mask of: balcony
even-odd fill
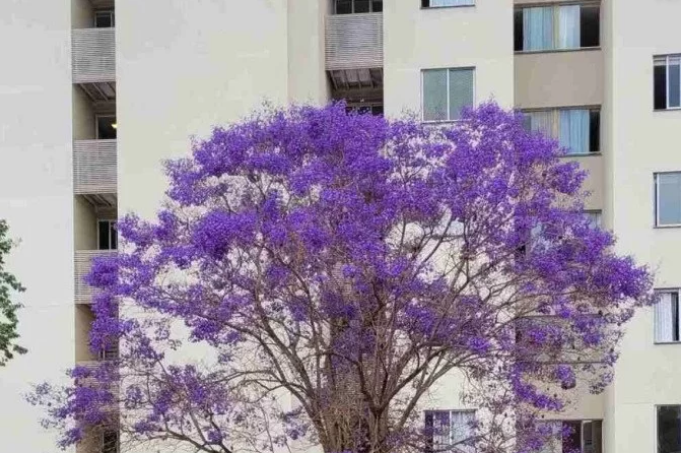
[[[383,13],[365,13],[359,14],[328,15],[326,19],[326,52],[325,63],[327,71],[367,68],[383,68]]]
[[[110,257],[115,255],[117,251],[115,250],[77,250],[75,253],[74,266],[75,282],[75,300],[76,304],[88,304],[92,302],[92,297],[95,292],[93,288],[86,284],[84,280],[85,276],[89,274],[92,266],[92,259],[99,257]]]
[[[74,140],[74,158],[73,162],[74,192],[77,195],[105,196],[117,193],[117,140]]]
[[[116,68],[115,61],[115,28],[86,28],[72,30],[72,60],[73,82],[78,84],[87,83],[110,82],[115,81]]]

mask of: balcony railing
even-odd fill
[[[72,34],[72,70],[74,83],[91,83],[115,81],[116,66],[115,61],[115,28],[88,28],[86,29],[73,29]]]
[[[115,194],[117,190],[117,151],[116,140],[79,140],[74,142],[73,172],[74,176],[74,193],[82,195],[89,194]]]
[[[383,64],[383,13],[367,13],[363,14],[331,15],[326,17],[326,56],[325,61],[327,71],[336,70],[366,68],[381,68]]]
[[[83,304],[91,303],[94,292],[94,289],[85,283],[84,278],[90,272],[92,265],[92,260],[97,257],[104,257],[116,255],[117,250],[77,250],[75,253],[74,265],[75,273],[75,299],[76,303]]]

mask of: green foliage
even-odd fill
[[[15,343],[19,336],[17,332],[18,319],[16,312],[21,306],[20,304],[13,302],[11,296],[19,292],[23,292],[25,289],[15,276],[5,270],[6,265],[5,260],[13,245],[12,241],[8,236],[8,226],[5,220],[0,220],[0,367],[4,366],[17,354],[25,354],[27,350]]]

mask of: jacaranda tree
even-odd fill
[[[17,331],[18,325],[18,319],[17,312],[21,306],[15,299],[17,294],[26,290],[12,273],[6,271],[6,258],[14,245],[12,240],[8,236],[9,228],[5,220],[0,219],[0,367],[6,366],[7,362],[15,357],[15,354],[23,354],[28,351],[17,343],[19,336]]]
[[[87,281],[97,289],[90,346],[96,351],[118,344],[119,359],[72,370],[73,388],[39,385],[31,399],[48,407],[48,423],[62,429],[62,445],[74,444],[90,431],[114,425],[133,446],[162,441],[204,452],[264,451],[291,444],[315,444],[325,452],[382,453],[434,449],[422,412],[437,382],[463,375],[462,401],[478,410],[472,437],[453,447],[488,452],[532,451],[542,445],[542,427],[534,422],[564,408],[585,388],[598,393],[609,382],[623,328],[637,307],[650,303],[651,274],[628,257],[615,254],[613,235],[595,226],[584,214],[583,173],[575,163],[562,160],[558,143],[524,129],[522,116],[489,103],[465,112],[460,122],[440,127],[347,113],[342,103],[321,109],[304,107],[263,112],[243,122],[215,129],[209,139],[195,142],[192,156],[166,163],[170,183],[166,201],[153,222],[129,214],[117,224],[123,246],[116,257],[97,261]]]

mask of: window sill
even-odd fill
[[[475,4],[469,4],[465,5],[458,5],[436,6],[424,7],[422,6],[419,8],[422,10],[440,10],[444,9],[465,8],[469,8],[474,7],[477,5]]]
[[[654,229],[662,230],[669,229],[677,229],[681,228],[681,224],[661,225],[656,225],[658,224],[654,225]]]
[[[421,124],[425,126],[440,126],[453,125],[461,122],[464,121],[460,119],[458,120],[432,120],[428,121],[424,120],[421,121]]]
[[[661,342],[655,341],[654,344],[656,346],[661,346],[676,345],[681,346],[681,341],[677,341]]]
[[[681,107],[674,107],[672,108],[658,109],[654,109],[653,111],[654,113],[671,112],[676,112],[681,111]]]
[[[581,52],[600,51],[602,47],[598,46],[596,47],[588,47],[569,49],[557,49],[535,50],[530,50],[526,51],[524,50],[518,51],[514,51],[515,55],[542,54],[555,53],[564,53]]]
[[[559,157],[564,158],[571,158],[578,157],[576,158],[593,157],[602,156],[602,152],[589,152],[591,153],[577,154],[566,154]]]

